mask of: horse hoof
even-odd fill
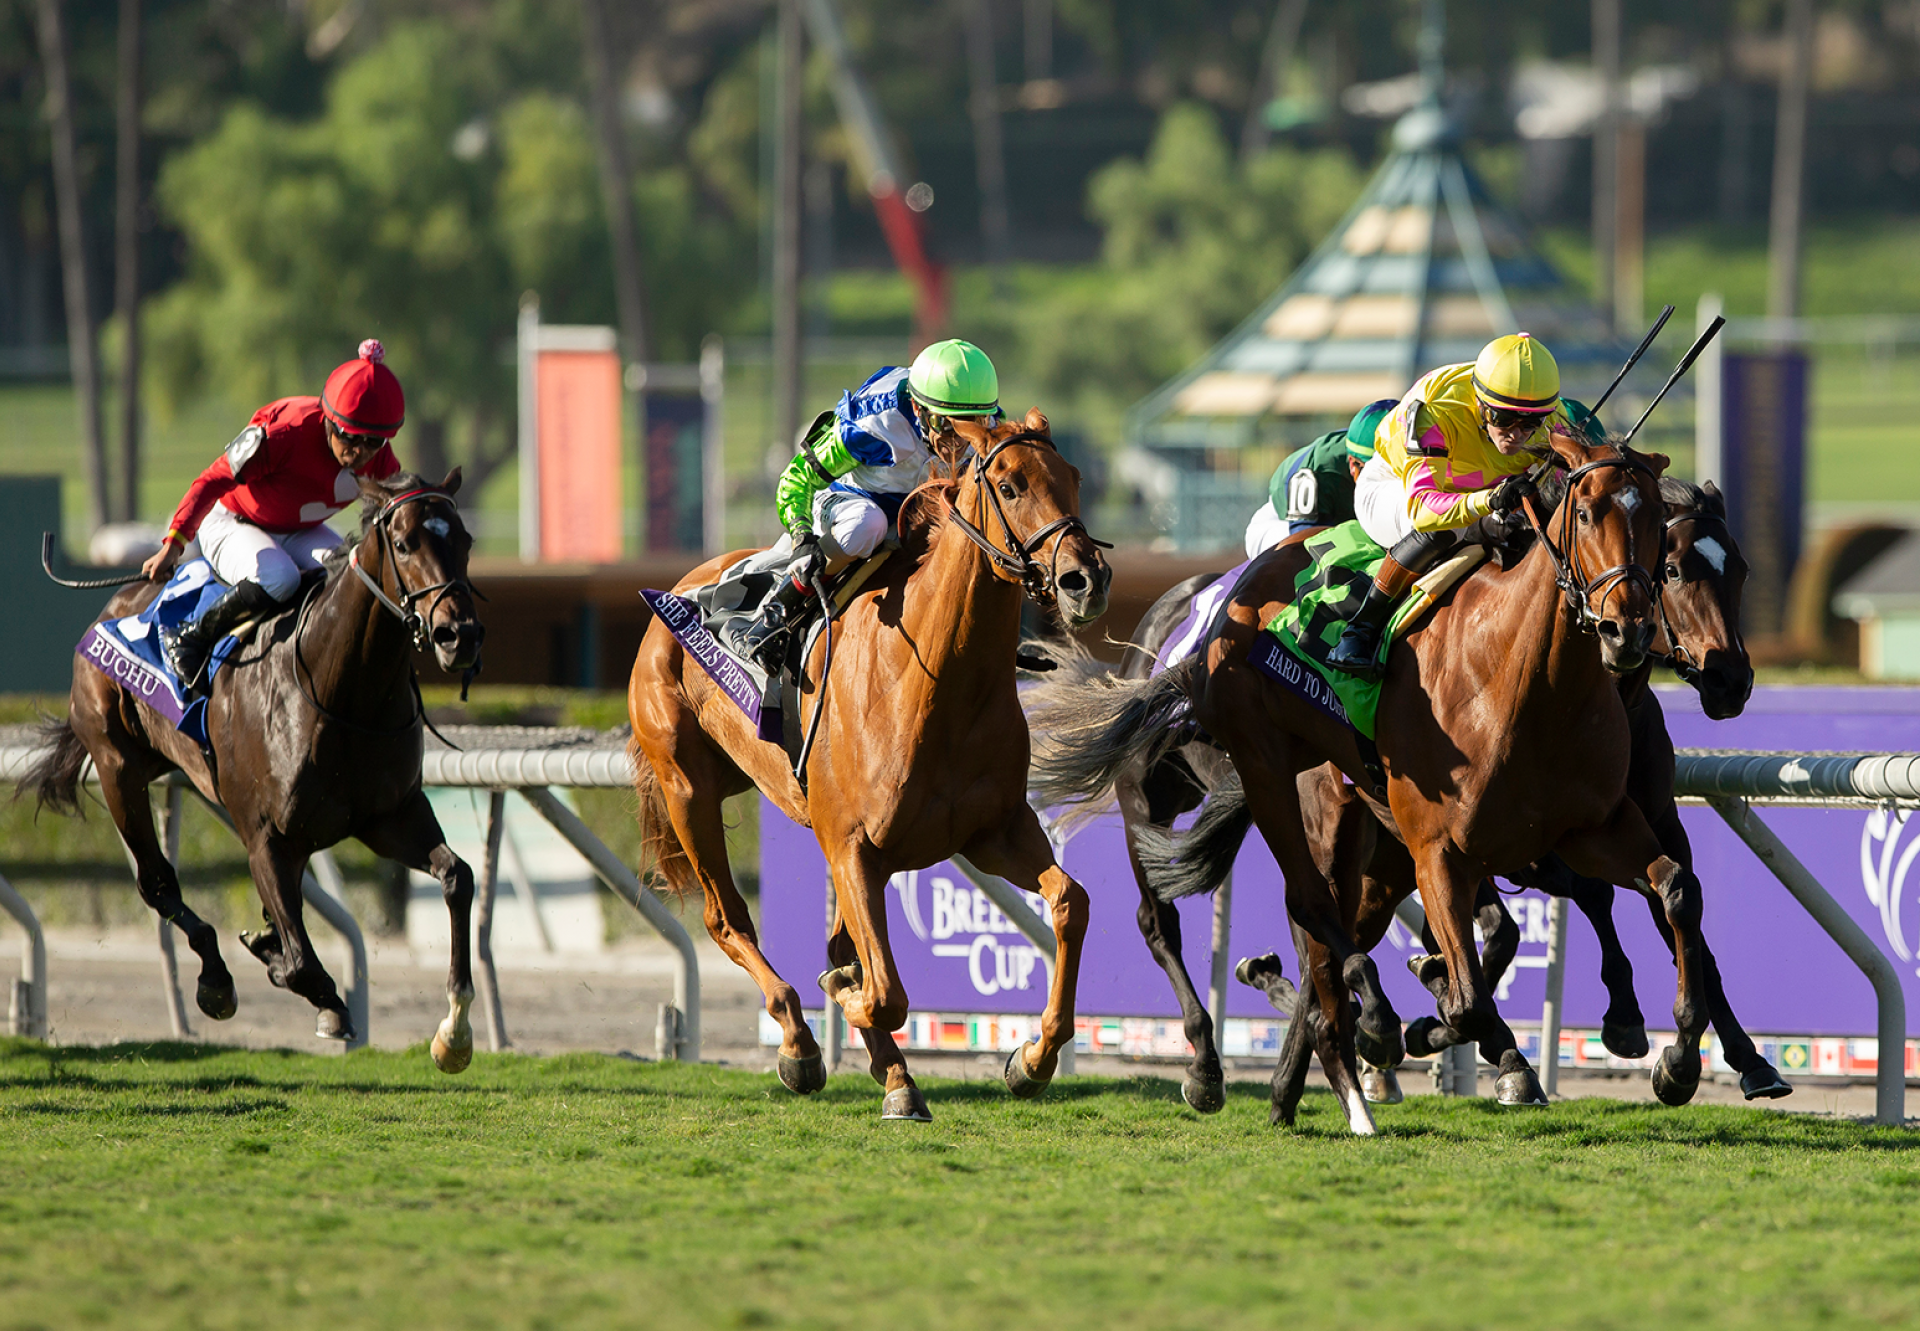
[[[863,982],[862,971],[859,962],[855,961],[845,966],[826,970],[817,977],[817,984],[824,994],[830,997],[834,997],[843,990],[850,988],[859,989]]]
[[[1224,1106],[1224,1079],[1218,1075],[1208,1078],[1188,1073],[1183,1079],[1181,1090],[1182,1098],[1195,1111],[1202,1114],[1218,1113]]]
[[[1777,1072],[1771,1065],[1763,1060],[1757,1067],[1750,1069],[1741,1075],[1740,1084],[1744,1097],[1748,1100],[1782,1098],[1791,1094],[1793,1089]]]
[[[1004,1070],[1004,1077],[1008,1090],[1014,1097],[1022,1099],[1035,1099],[1042,1095],[1050,1083],[1051,1078],[1039,1079],[1030,1073],[1024,1054],[1024,1049],[1037,1046],[1021,1045],[1011,1051]]]
[[[331,1009],[322,1009],[318,1015],[316,1031],[317,1038],[341,1041],[350,1041],[355,1037],[350,1019],[344,1012]]]
[[[1651,1075],[1651,1084],[1657,1099],[1664,1105],[1675,1107],[1687,1104],[1693,1097],[1698,1087],[1700,1073],[1698,1055],[1679,1060],[1680,1067],[1676,1068],[1672,1056],[1678,1046],[1670,1046],[1654,1064]]]
[[[1445,982],[1449,977],[1446,960],[1443,956],[1431,954],[1417,954],[1407,958],[1406,964],[1410,972],[1422,986],[1430,988],[1436,982]]]
[[[1381,1069],[1391,1069],[1401,1064],[1407,1055],[1398,1021],[1387,1023],[1383,1030],[1370,1031],[1364,1026],[1355,1026],[1355,1051],[1361,1059]]]
[[[1405,1030],[1404,1047],[1407,1056],[1422,1059],[1434,1057],[1446,1046],[1433,1043],[1434,1034],[1445,1029],[1442,1023],[1432,1016],[1422,1016],[1409,1023]]]
[[[826,1086],[827,1078],[823,1055],[817,1052],[811,1056],[799,1058],[789,1057],[783,1053],[778,1056],[777,1065],[779,1079],[788,1090],[798,1095],[807,1095],[820,1091]]]
[[[1602,1033],[1602,1045],[1615,1056],[1627,1059],[1645,1058],[1651,1049],[1644,1023],[1632,1025],[1617,1025],[1603,1022]]]
[[[237,994],[230,979],[224,987],[212,985],[205,982],[198,983],[196,994],[196,1003],[200,1010],[212,1020],[223,1021],[233,1018],[237,1010]]]
[[[473,1046],[470,1027],[464,1034],[464,1038],[458,1033],[451,1039],[444,1027],[437,1029],[430,1046],[431,1056],[437,1068],[445,1074],[457,1074],[465,1070],[471,1063]]]
[[[917,1086],[910,1085],[890,1092],[883,1099],[881,1117],[882,1121],[932,1122],[932,1117],[924,1097]]]
[[[1495,1084],[1495,1097],[1498,1104],[1509,1107],[1534,1107],[1545,1106],[1549,1103],[1537,1076],[1530,1067],[1516,1071],[1505,1073],[1498,1077]]]
[[[1394,1105],[1402,1103],[1405,1097],[1393,1070],[1366,1063],[1360,1068],[1360,1085],[1363,1096],[1368,1103]]]

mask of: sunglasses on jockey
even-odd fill
[[[1538,426],[1546,420],[1551,411],[1527,411],[1492,407],[1482,402],[1481,408],[1485,421],[1492,427],[1503,429],[1512,429],[1523,426]]]

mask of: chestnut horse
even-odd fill
[[[1658,659],[1696,688],[1706,714],[1718,720],[1738,715],[1751,692],[1753,672],[1736,625],[1747,567],[1726,525],[1724,501],[1717,490],[1666,477],[1660,481],[1668,531],[1656,655],[1619,683],[1634,735],[1630,795],[1648,816],[1670,854],[1689,865],[1692,855],[1672,797],[1672,744],[1648,676]],[[1186,1102],[1201,1112],[1215,1112],[1224,1104],[1224,1083],[1211,1020],[1184,966],[1179,915],[1169,898],[1217,890],[1219,882],[1167,876],[1158,862],[1176,817],[1197,807],[1219,783],[1234,779],[1224,753],[1207,738],[1198,738],[1147,766],[1124,772],[1114,785],[1141,898],[1138,919],[1145,941],[1173,985],[1194,1054],[1181,1086]],[[1574,901],[1593,924],[1601,949],[1600,974],[1612,1000],[1602,1026],[1603,1044],[1621,1057],[1642,1058],[1650,1047],[1632,984],[1632,967],[1613,924],[1614,885],[1578,876],[1552,858],[1525,874],[1527,884]],[[1756,1050],[1725,998],[1717,965],[1702,948],[1711,1021],[1748,1098],[1779,1097],[1792,1089]],[[1202,575],[1171,588],[1144,616],[1118,672],[1125,678],[1145,678],[1169,638],[1216,575]],[[1307,825],[1322,862],[1329,861],[1341,835],[1337,820],[1350,808],[1366,817],[1364,806],[1331,768],[1303,774],[1300,784]],[[1478,892],[1475,920],[1484,941],[1480,956],[1488,985],[1496,987],[1518,948],[1519,931],[1489,879]],[[1386,915],[1358,920],[1355,942],[1370,951],[1385,932],[1393,906],[1412,889],[1411,863],[1396,843],[1375,853],[1370,876],[1402,871],[1400,895],[1363,890],[1362,901],[1388,907]],[[1452,1035],[1424,1016],[1410,1025],[1407,1040],[1420,1053],[1452,1043]],[[1248,979],[1285,1004],[1291,988],[1276,988],[1278,957],[1253,959]],[[1362,1090],[1375,1103],[1398,1098],[1391,1070],[1362,1067]],[[1293,1050],[1303,1078],[1308,1047]],[[1232,858],[1223,852],[1205,857],[1215,867]],[[1049,680],[1036,697],[1043,700],[1054,684]],[[1285,1099],[1297,1102],[1300,1082]]]
[[[51,746],[19,785],[46,807],[79,812],[78,782],[91,757],[107,809],[136,862],[138,891],[149,907],[181,929],[202,964],[195,1000],[206,1016],[223,1021],[237,1010],[233,983],[212,928],[183,903],[175,871],[157,839],[147,787],[170,770],[183,770],[202,796],[225,808],[244,844],[268,923],[261,935],[240,935],[277,984],[317,1007],[320,1037],[345,1040],[353,1036],[349,1013],[314,950],[303,921],[302,878],[311,853],[353,836],[377,853],[440,880],[453,925],[448,1014],[431,1041],[434,1061],[446,1073],[463,1071],[471,1059],[469,936],[472,874],[448,846],[421,785],[424,718],[413,673],[413,646],[429,644],[441,669],[460,672],[476,665],[483,636],[466,571],[471,544],[453,497],[461,481],[457,467],[439,487],[408,474],[361,482],[362,534],[352,550],[329,556],[325,581],[263,627],[213,678],[207,713],[207,752],[115,681],[76,655],[69,717],[45,727]],[[100,618],[135,615],[161,591],[148,582],[116,592]]]
[[[1657,479],[1666,459],[1554,434],[1550,446],[1568,472],[1569,493],[1550,532],[1510,571],[1481,570],[1390,651],[1379,704],[1376,736],[1387,779],[1379,814],[1390,819],[1412,854],[1421,893],[1449,971],[1441,1011],[1500,1071],[1495,1091],[1503,1103],[1544,1103],[1537,1079],[1494,1006],[1470,941],[1477,885],[1491,873],[1517,872],[1555,851],[1578,871],[1659,896],[1678,942],[1680,1042],[1668,1052],[1655,1080],[1696,1081],[1704,1012],[1698,942],[1699,887],[1690,870],[1665,854],[1646,819],[1626,796],[1631,737],[1614,676],[1639,668],[1654,637],[1657,584],[1649,565],[1660,558],[1663,528]],[[1374,1130],[1354,1064],[1356,1033],[1370,1062],[1389,1068],[1401,1061],[1400,1029],[1370,960],[1353,942],[1352,892],[1341,893],[1305,829],[1296,777],[1329,761],[1368,791],[1373,787],[1354,732],[1270,680],[1248,659],[1258,636],[1288,600],[1307,557],[1299,545],[1283,545],[1253,561],[1200,655],[1145,684],[1112,682],[1051,708],[1043,720],[1036,784],[1044,800],[1101,799],[1127,765],[1164,754],[1202,727],[1225,748],[1241,780],[1209,801],[1196,832],[1233,821],[1243,800],[1283,870],[1289,916],[1319,1003],[1318,1052],[1355,1133]],[[1193,703],[1188,717],[1171,704],[1182,693]],[[1357,1020],[1348,1003],[1349,989],[1362,999]]]
[[[653,859],[674,892],[704,894],[707,929],[723,951],[755,979],[783,1033],[778,1074],[788,1089],[805,1095],[825,1086],[825,1066],[795,990],[768,964],[727,863],[721,801],[756,786],[795,822],[812,828],[828,861],[838,915],[821,984],[867,1044],[873,1078],[886,1088],[882,1118],[928,1119],[927,1107],[891,1034],[905,1023],[909,1003],[889,946],[884,895],[890,876],[960,855],[1046,900],[1058,944],[1037,1050],[1014,1049],[1004,1074],[1015,1095],[1039,1095],[1054,1074],[1060,1048],[1073,1037],[1074,993],[1088,911],[1088,895],[1056,864],[1051,844],[1025,799],[1030,743],[1014,685],[1023,590],[1080,625],[1104,612],[1111,572],[1078,515],[1078,473],[1055,450],[1042,414],[991,428],[958,422],[935,446],[949,460],[970,444],[954,480],[933,481],[911,495],[900,516],[904,546],[879,567],[831,624],[831,675],[822,681],[823,640],[803,673],[803,710],[827,708],[801,785],[780,746],[766,741],[660,622],[649,626],[628,687],[640,822]],[[711,582],[746,552],[711,560],[681,580],[680,592]]]

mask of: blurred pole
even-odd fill
[[[723,338],[717,333],[710,333],[702,340],[699,363],[700,389],[704,405],[702,435],[703,477],[703,507],[702,530],[705,554],[709,557],[724,553],[730,548],[726,538],[727,489],[725,466],[724,390],[725,378],[725,355]]]
[[[491,933],[504,825],[505,790],[489,791],[489,807],[481,873],[476,888],[474,907],[475,942],[472,968],[482,1020],[490,1051],[499,1052],[510,1044],[505,1028],[492,949]]]
[[[141,196],[140,149],[142,103],[142,0],[120,0],[118,38],[116,204],[116,308],[121,324],[122,348],[118,405],[121,419],[121,484],[117,518],[130,523],[138,518],[141,433],[139,382],[141,359],[139,242]]]
[[[1052,0],[1023,0],[1024,71],[1027,82],[1043,81],[1052,77],[1052,54],[1053,8]]]
[[[1270,143],[1271,129],[1266,117],[1268,108],[1283,92],[1304,17],[1307,0],[1278,0],[1262,52],[1261,61],[1241,134],[1240,155],[1243,162],[1251,160],[1266,150]]]
[[[1621,59],[1621,0],[1591,0],[1593,64],[1601,89],[1601,109],[1594,126],[1593,154],[1592,240],[1595,258],[1594,296],[1609,324],[1619,326],[1614,304],[1616,293],[1615,262],[1617,239],[1618,149]]]
[[[180,1040],[189,1039],[192,1033],[188,1025],[184,1001],[179,988],[177,958],[173,936],[174,926],[166,919],[158,919],[158,936],[161,958],[163,991],[168,1010],[173,1039]],[[181,822],[183,811],[183,788],[168,781],[165,786],[165,802],[162,812],[161,835],[164,855],[177,875],[180,857]]]
[[[1223,1051],[1228,999],[1227,981],[1231,973],[1230,953],[1233,876],[1230,870],[1214,894],[1211,943],[1212,948],[1208,1000],[1212,1021],[1216,1053]]]
[[[1770,318],[1797,318],[1801,291],[1801,248],[1804,210],[1804,161],[1814,26],[1813,0],[1788,0],[1785,34],[1788,58],[1781,85],[1775,153],[1769,244],[1769,284],[1767,313]]]
[[[586,62],[589,75],[600,175],[614,262],[617,310],[624,361],[627,366],[644,366],[652,355],[647,324],[644,271],[639,250],[630,171],[619,111],[620,69],[615,56],[612,27],[605,0],[582,0]],[[644,374],[623,378],[633,396],[633,413],[639,440],[645,440]]]
[[[1640,329],[1644,324],[1645,129],[1638,121],[1623,113],[1615,134],[1617,175],[1615,239],[1614,302],[1617,328]]]
[[[967,0],[966,19],[971,89],[970,104],[976,151],[976,173],[981,195],[981,222],[984,256],[992,268],[996,289],[1004,287],[1009,241],[1009,217],[992,27],[991,0]]]
[[[1548,945],[1544,1000],[1541,1020],[1540,1073],[1544,1093],[1550,1097],[1557,1093],[1560,1036],[1564,1011],[1565,956],[1567,933],[1567,899],[1559,897],[1550,898],[1548,909]]]
[[[1716,338],[1702,351],[1695,369],[1696,403],[1694,480],[1701,483],[1711,480],[1724,484],[1726,478],[1723,461],[1723,434],[1724,338]],[[1704,333],[1724,312],[1724,301],[1718,292],[1706,292],[1699,297],[1696,316],[1697,332]]]
[[[776,81],[776,146],[772,276],[773,342],[773,442],[778,449],[790,449],[798,432],[800,409],[801,338],[799,293],[802,193],[804,31],[800,0],[778,0],[778,65]]]
[[[62,0],[38,0],[37,16],[46,86],[46,114],[50,127],[57,220],[64,287],[70,367],[79,410],[83,471],[88,487],[88,519],[90,532],[108,521],[107,466],[100,398],[97,335],[89,292],[75,128]]]

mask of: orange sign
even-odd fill
[[[534,356],[537,445],[538,554],[541,561],[609,563],[622,559],[622,367],[616,350],[540,350]]]

